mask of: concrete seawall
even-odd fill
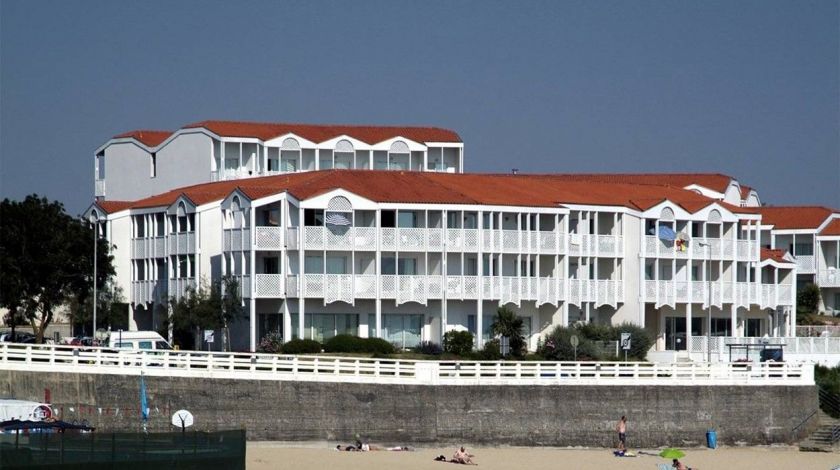
[[[374,442],[403,444],[464,442],[535,446],[615,446],[614,423],[624,413],[628,418],[628,438],[630,447],[703,445],[707,428],[716,428],[721,444],[762,444],[795,442],[813,427],[808,422],[795,437],[791,432],[817,408],[817,392],[814,386],[444,386],[363,384],[159,377],[145,377],[150,413],[149,430],[170,430],[170,417],[175,410],[188,409],[194,414],[197,430],[245,427],[251,440],[323,440],[348,443],[356,432]],[[65,421],[84,420],[104,431],[137,429],[139,425],[139,380],[137,376],[9,371],[0,370],[0,396],[42,401],[48,388],[54,408]]]

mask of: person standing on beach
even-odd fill
[[[616,427],[616,431],[618,432],[619,441],[618,450],[622,451],[626,451],[626,429],[627,423],[626,416],[622,416],[618,422]]]

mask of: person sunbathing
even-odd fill
[[[468,465],[477,465],[477,463],[473,462],[472,459],[475,455],[470,454],[466,451],[464,446],[461,446],[455,453],[450,461],[450,462]]]

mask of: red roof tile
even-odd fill
[[[142,130],[135,130],[116,135],[113,139],[126,138],[132,138],[140,142],[149,147],[156,147],[169,137],[173,133],[170,131]]]
[[[133,202],[131,201],[104,200],[100,200],[95,203],[99,207],[107,214],[115,213],[128,208],[132,206]]]
[[[713,203],[717,203],[734,212],[755,213],[747,208],[742,208],[720,203],[691,191],[668,186],[619,182],[581,181],[566,179],[564,175],[515,175],[459,174],[363,170],[326,170],[201,184],[178,189],[135,202],[132,208],[169,206],[182,194],[198,205],[224,198],[237,187],[252,199],[287,191],[299,199],[306,199],[340,188],[376,202],[399,203],[504,205],[534,207],[556,207],[563,204],[577,204],[627,207],[636,210],[646,210],[668,199],[693,213]]]
[[[819,234],[821,236],[840,236],[840,218],[835,218],[825,227],[823,229]]]
[[[786,260],[785,257],[786,251],[782,249],[777,249],[761,248],[760,256],[762,260],[771,260],[780,263],[791,263],[791,261]]]
[[[733,178],[724,174],[710,173],[662,173],[648,174],[642,173],[636,174],[632,173],[626,174],[617,173],[615,174],[568,174],[555,176],[567,179],[574,179],[584,181],[623,182],[642,184],[664,185],[684,188],[693,185],[698,185],[721,193],[725,192]]]
[[[832,209],[820,206],[765,206],[756,209],[762,214],[762,223],[766,225],[773,225],[775,229],[783,230],[786,229],[815,229],[821,225],[832,213],[837,212]]]
[[[741,198],[742,200],[747,198],[752,190],[752,188],[748,186],[744,185],[740,185],[740,192]]]
[[[459,135],[453,131],[434,127],[359,126],[347,125],[321,125],[278,123],[237,122],[230,121],[203,121],[184,126],[183,128],[204,128],[220,136],[233,137],[249,137],[267,140],[290,133],[297,135],[316,143],[323,142],[344,135],[349,136],[372,145],[396,137],[403,137],[416,142],[461,142]]]

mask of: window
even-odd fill
[[[381,211],[381,226],[384,228],[392,228],[396,226],[396,215],[395,211]]]
[[[304,226],[324,226],[324,209],[304,209]]]
[[[280,226],[280,209],[275,208],[273,209],[263,210],[263,224],[266,226]]]
[[[490,339],[490,327],[492,322],[492,318],[485,315],[483,319],[482,330],[482,338],[485,342]],[[467,329],[477,338],[476,330],[477,332],[477,317],[474,313],[467,316]]]
[[[358,336],[359,318],[357,314],[313,314],[306,317],[305,332],[305,338],[312,339],[322,342],[335,336],[341,334],[345,334],[354,336]]]
[[[732,336],[730,328],[731,326],[731,320],[726,318],[711,318],[711,336]]]
[[[152,348],[152,341],[139,341],[138,344],[138,349],[151,350]]]
[[[281,170],[285,172],[294,172],[298,171],[299,165],[299,151],[295,151],[281,150]]]
[[[180,255],[178,258],[178,269],[177,278],[184,278],[188,276],[188,259],[186,255]]]
[[[797,243],[792,247],[793,249],[794,256],[813,256],[813,243]]]
[[[834,303],[833,308],[835,312],[840,312],[840,293],[835,293],[834,296]]]
[[[392,275],[396,274],[396,261],[395,257],[389,257],[383,256],[381,259],[381,275]]]
[[[283,318],[281,314],[275,313],[260,313],[258,316],[258,338],[262,339],[273,334],[283,336]]]
[[[745,337],[758,337],[762,336],[762,327],[762,320],[757,318],[748,318],[746,321],[746,326]]]
[[[105,178],[105,159],[104,155],[98,155],[97,158],[97,169],[98,173],[97,175],[97,179],[101,179],[100,180]]]
[[[398,211],[398,220],[397,220],[399,228],[412,228],[416,227],[416,216],[414,212],[408,211]]]
[[[279,274],[279,262],[278,258],[263,258],[263,273],[268,274]]]
[[[334,157],[335,162],[334,167],[336,169],[351,169],[353,166],[353,162],[354,154],[347,152],[335,152]]]
[[[398,262],[398,266],[399,270],[398,274],[403,275],[417,275],[416,260],[412,258],[400,258]]]
[[[347,266],[347,258],[343,256],[327,256],[326,261],[326,274],[347,274],[346,264]]]
[[[415,314],[382,314],[383,332],[383,338],[400,348],[405,349],[417,346],[421,342],[422,332],[423,315]]]
[[[155,178],[156,176],[156,153],[152,151],[150,158],[151,167],[150,172],[151,172],[150,177]]]
[[[324,270],[323,261],[323,257],[320,255],[309,255],[305,257],[304,270],[304,274],[323,274]]]

